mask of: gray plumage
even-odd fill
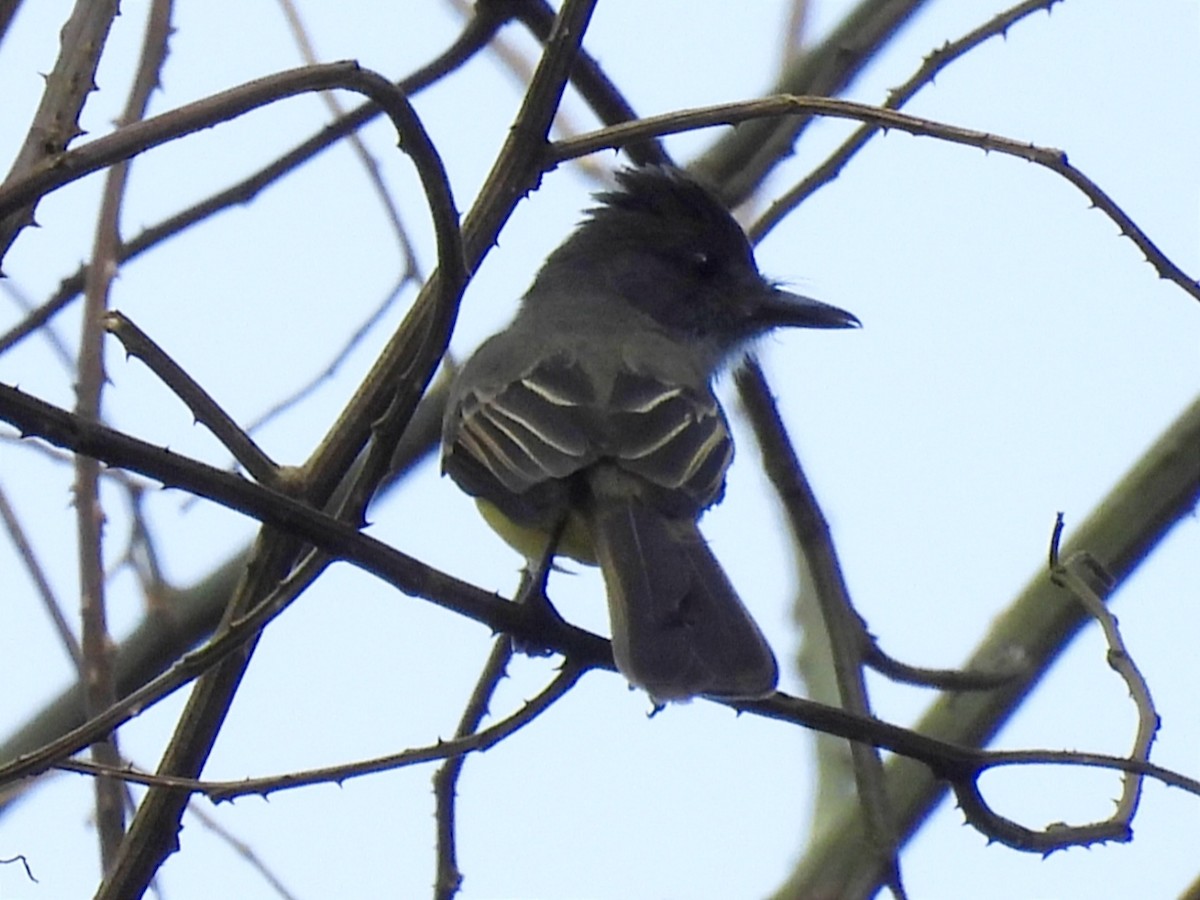
[[[699,515],[722,498],[734,443],[710,383],[726,357],[747,340],[777,326],[852,327],[858,320],[842,310],[782,292],[761,277],[742,229],[710,193],[679,170],[655,167],[618,173],[621,190],[599,195],[602,205],[546,260],[511,326],[486,341],[464,366],[452,389],[443,430],[443,468],[467,493],[491,504],[513,523],[548,534],[570,518],[580,523],[591,545],[574,556],[601,566],[607,588],[615,660],[622,673],[660,702],[703,695],[750,699],[773,693],[778,675],[774,654],[698,530]]]

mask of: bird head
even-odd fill
[[[652,319],[664,331],[706,340],[727,350],[778,327],[831,328],[859,327],[859,319],[842,309],[780,289],[760,273],[748,237],[721,201],[694,178],[675,167],[647,166],[617,172],[618,189],[596,194],[599,203],[569,238],[548,259],[537,281],[600,289],[597,293],[617,297]]]

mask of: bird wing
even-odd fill
[[[479,385],[465,392],[447,423],[443,467],[457,480],[461,452],[467,454],[474,465],[479,466],[507,492],[520,495],[544,482],[563,479],[593,461],[598,450],[590,423],[595,402],[594,385],[573,358],[563,352],[540,360],[537,364],[514,379],[491,385]]]
[[[733,446],[723,412],[706,384],[699,388],[673,383],[666,377],[634,370],[614,356],[584,367],[577,352],[563,351],[545,357],[515,377],[471,387],[453,402],[444,435],[443,468],[470,493],[487,498],[521,518],[530,519],[530,505],[542,513],[565,500],[567,478],[599,462],[609,462],[650,490],[649,501],[671,515],[695,515],[722,497],[725,472],[732,458]]]
[[[657,489],[658,505],[664,512],[694,516],[720,499],[724,491],[725,473],[733,458],[733,444],[725,417],[717,401],[706,384],[700,388],[668,382],[656,376],[624,369],[616,375],[608,405],[607,423],[610,445],[608,453],[622,470],[637,476]]]

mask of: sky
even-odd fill
[[[1200,304],[1158,275],[1084,196],[1049,171],[1000,155],[891,132],[871,144],[759,246],[758,263],[767,276],[859,315],[861,331],[778,334],[756,347],[831,527],[855,603],[886,651],[916,665],[956,666],[1043,562],[1056,512],[1073,528],[1196,395],[1200,380]],[[459,790],[461,898],[754,898],[784,881],[812,824],[812,739],[805,731],[697,701],[649,718],[647,698],[610,673],[594,672],[538,720],[500,746],[469,759]],[[396,240],[359,164],[339,146],[245,206],[231,209],[121,270],[112,301],[178,359],[240,422],[252,419],[314,374],[389,292],[401,269]],[[1185,0],[1131,6],[1066,0],[954,63],[905,108],[913,114],[1064,150],[1189,274],[1200,274],[1200,181],[1197,174],[1200,12]],[[362,759],[449,737],[491,643],[486,629],[403,595],[344,565],[334,567],[264,635],[205,774],[226,780]],[[428,896],[434,873],[432,768],[418,767],[205,808],[300,896]],[[1045,859],[986,842],[945,802],[902,857],[912,898],[1175,897],[1195,878],[1200,798],[1148,784],[1130,844],[1068,850]],[[770,83],[779,59],[785,4],[603,0],[585,42],[642,115],[756,96]],[[1194,636],[1200,624],[1200,525],[1185,518],[1116,596],[1113,608],[1164,720],[1153,760],[1198,776]],[[701,527],[781,658],[783,690],[804,692],[794,668],[796,582],[785,529],[727,376],[718,383],[739,443],[726,498]],[[135,161],[122,223],[127,236],[237,179],[319,128],[328,115],[317,97],[301,97],[156,150]],[[276,3],[230,4],[218,20],[203,5],[180,4],[156,113],[302,61]],[[431,460],[373,511],[372,535],[490,591],[512,592],[520,564]],[[1094,627],[1084,631],[997,740],[997,746],[1127,752],[1134,713]],[[87,897],[99,876],[89,781],[60,774],[0,819],[0,859],[23,853],[39,881],[0,865],[0,897]],[[520,206],[468,290],[451,350],[460,358],[508,319],[540,262],[578,220],[594,183],[565,166]],[[460,209],[468,209],[520,101],[520,83],[493,58],[482,58],[414,101],[445,161]],[[459,27],[447,5],[365,2],[301,5],[320,60],[352,59],[397,78],[437,54]],[[71,680],[71,668],[10,545],[1,545],[0,732],[12,732]],[[69,612],[78,596],[69,469],[0,432],[0,477]],[[4,263],[10,283],[38,302],[88,256],[101,179],[92,176],[47,199]],[[160,383],[110,345],[105,411],[113,425],[221,466],[227,455]],[[39,96],[69,3],[25,4],[0,50],[0,158],[11,158]],[[254,522],[164,491],[148,502],[169,580],[187,586],[253,538]],[[999,810],[1033,827],[1105,817],[1119,788],[1115,775],[1019,769],[983,780]],[[854,83],[846,98],[879,104],[932,51],[1003,10],[1003,2],[933,0]],[[409,292],[315,395],[257,435],[277,461],[299,465],[323,435],[412,299]],[[191,816],[160,878],[167,897],[272,896],[260,874]],[[90,136],[107,132],[124,99],[148,4],[126,0],[83,123]],[[427,268],[435,254],[417,180],[384,122],[363,132]],[[37,339],[0,357],[0,381],[70,407],[72,377]],[[605,633],[603,587],[596,572],[567,566],[550,589],[570,621]],[[153,767],[186,694],[174,695],[121,730],[121,749],[142,767]],[[852,126],[818,122],[766,184],[765,198],[777,197],[823,159]],[[554,677],[554,659],[517,659],[492,708],[498,716],[517,709]],[[915,722],[931,697],[872,678],[876,714],[901,725]],[[136,626],[143,602],[127,572],[110,583],[111,618],[118,638]],[[105,494],[109,561],[119,559],[128,516],[118,492]],[[818,39],[850,4],[814,1],[810,33]],[[719,130],[670,139],[669,150],[685,162],[714,140]],[[55,321],[68,346],[79,338],[73,310]],[[0,329],[22,313],[0,295]],[[532,44],[513,28],[504,34],[527,55]]]

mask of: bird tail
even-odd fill
[[[732,699],[753,699],[770,695],[777,685],[778,667],[771,649],[691,518],[673,518],[644,502],[633,492],[606,492],[595,498],[589,521],[593,543],[606,584],[616,665],[629,681],[645,689],[656,702],[686,699],[698,695]]]

